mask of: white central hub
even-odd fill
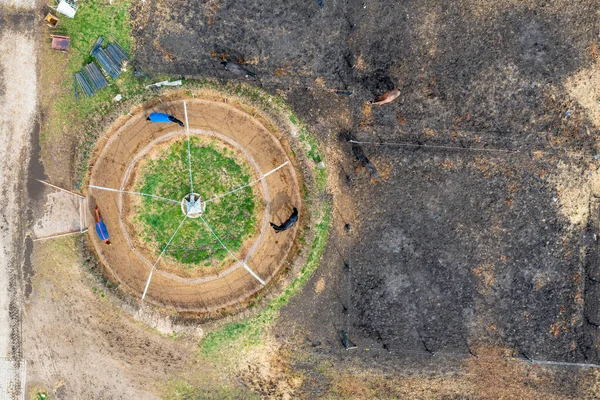
[[[181,203],[181,207],[183,214],[190,218],[197,218],[201,216],[205,211],[206,205],[201,199],[200,195],[196,193],[190,193],[184,197]]]

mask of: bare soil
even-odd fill
[[[30,387],[43,389],[58,399],[81,398],[96,398],[101,394],[106,399],[129,398],[158,398],[153,393],[159,391],[162,380],[181,370],[192,354],[192,342],[176,341],[152,331],[147,325],[136,322],[120,306],[114,306],[117,301],[90,272],[93,262],[82,257],[83,238],[71,237],[36,243],[33,262],[36,266],[36,273],[33,279],[34,293],[27,307],[24,324],[24,343],[28,356],[28,383]]]

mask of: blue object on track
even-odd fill
[[[105,241],[109,239],[109,236],[107,228],[103,220],[99,220],[101,221],[96,223],[96,231],[100,240]]]
[[[152,122],[161,123],[170,123],[173,121],[169,120],[169,114],[161,113],[153,112],[155,113],[151,113],[147,119],[148,120]]]

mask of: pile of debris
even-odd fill
[[[76,84],[75,91],[77,97],[78,97],[77,84],[87,98],[94,95],[96,91],[100,90],[108,86],[108,82],[96,64],[92,62],[84,67],[83,71],[77,72],[74,76]]]
[[[96,92],[108,86],[108,81],[104,74],[115,80],[119,77],[123,68],[127,65],[129,58],[124,50],[116,41],[108,42],[106,47],[102,47],[105,41],[104,37],[100,36],[92,48],[90,55],[95,59],[96,63],[92,62],[86,65],[81,72],[77,72],[74,76],[74,83],[75,95],[78,100],[79,96],[79,89],[87,97],[93,96]]]
[[[129,60],[123,48],[115,41],[107,44],[106,48],[103,48],[104,38],[100,37],[96,42],[91,51],[90,55],[95,58],[105,73],[109,75],[113,79],[117,79],[121,72],[121,69],[126,65]]]

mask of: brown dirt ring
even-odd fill
[[[288,257],[297,235],[298,226],[276,236],[268,225],[268,221],[281,221],[286,219],[293,205],[302,212],[300,185],[290,158],[278,140],[258,121],[242,111],[224,103],[189,98],[186,102],[190,134],[214,138],[240,151],[258,178],[287,161],[289,164],[263,179],[252,188],[266,205],[260,219],[260,233],[243,246],[237,257],[242,260],[267,283],[276,275]],[[168,268],[168,262],[161,260],[156,267],[145,301],[179,311],[208,312],[230,306],[251,296],[264,287],[232,258],[227,266],[213,274],[203,272],[193,275],[179,274]],[[146,121],[147,115],[155,110],[184,117],[184,104],[181,100],[162,104],[135,115],[113,133],[101,149],[97,149],[98,156],[91,170],[89,184],[118,189],[128,188],[134,164],[154,146],[185,133],[177,124],[153,124]],[[135,297],[140,299],[155,259],[143,249],[137,249],[122,215],[131,205],[130,198],[137,196],[89,188],[90,205],[99,205],[111,237],[112,246],[106,246],[91,230],[90,238],[99,257],[110,278]]]

